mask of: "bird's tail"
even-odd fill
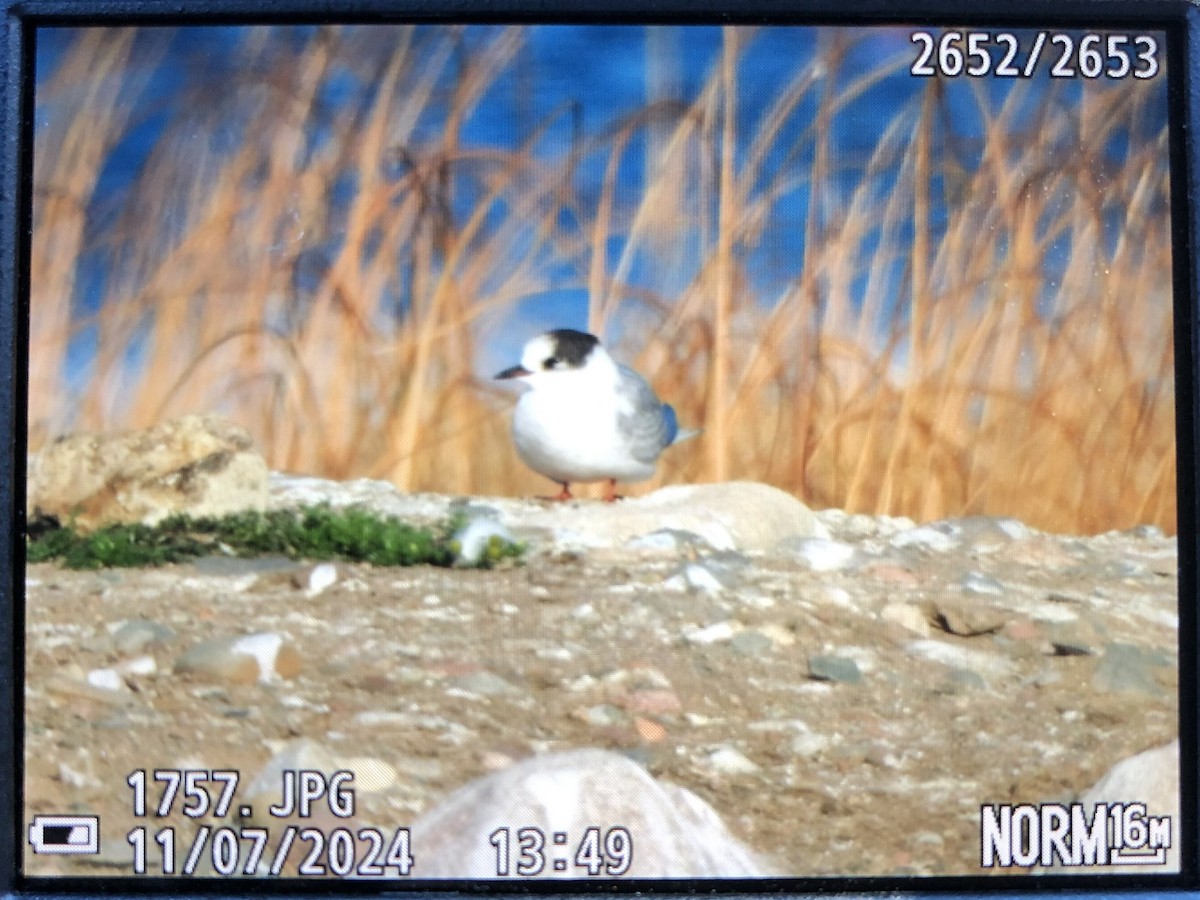
[[[663,417],[667,426],[667,446],[682,442],[696,436],[700,433],[700,429],[680,429],[678,423],[676,412],[670,404],[663,403],[662,407]]]

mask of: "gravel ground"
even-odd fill
[[[174,813],[165,819],[134,819],[127,776],[137,769],[220,769],[240,772],[239,794],[274,757],[300,740],[356,774],[356,821],[389,830],[409,823],[470,780],[534,754],[577,748],[614,749],[708,802],[733,834],[778,873],[799,876],[979,874],[979,804],[1052,801],[1073,798],[1122,758],[1177,736],[1176,541],[1150,528],[1086,539],[1037,533],[1007,519],[967,519],[927,526],[833,512],[819,514],[832,539],[792,539],[767,552],[720,551],[671,533],[634,546],[574,548],[560,542],[534,544],[524,565],[496,571],[335,567],[218,558],[155,570],[73,572],[43,563],[27,570],[26,814],[99,814],[104,845],[99,856],[25,856],[26,874],[125,875],[133,855],[124,837],[134,825],[176,825],[182,841],[199,823]],[[270,651],[249,677],[233,643],[255,633]]]

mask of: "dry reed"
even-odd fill
[[[704,435],[667,452],[651,487],[664,483],[735,478],[768,481],[815,505],[918,518],[1001,513],[1056,532],[1092,532],[1150,522],[1175,531],[1174,390],[1166,132],[1143,136],[1158,85],[1087,86],[1080,108],[1049,87],[1030,113],[1030,86],[1018,83],[999,104],[976,91],[981,140],[959,136],[943,86],[935,81],[885,125],[868,159],[844,159],[833,134],[856,100],[897,70],[899,59],[854,77],[846,71],[847,38],[831,36],[779,91],[747,134],[740,100],[756,33],[729,27],[708,83],[688,102],[651,101],[602,134],[577,135],[554,157],[536,151],[567,110],[530,124],[515,148],[469,145],[463,125],[522,57],[523,29],[494,29],[469,52],[464,30],[326,28],[284,52],[268,29],[250,34],[220,90],[202,89],[177,106],[108,228],[88,227],[103,169],[137,112],[138,85],[124,71],[138,35],[133,30],[83,31],[38,93],[50,123],[36,134],[30,385],[30,449],[65,431],[139,427],[189,411],[220,411],[249,429],[275,468],[335,477],[389,477],[405,490],[528,494],[548,487],[516,460],[507,432],[508,397],[474,371],[500,317],[529,297],[559,288],[587,289],[590,324]],[[617,177],[628,150],[651,130],[661,138],[637,196]],[[106,266],[105,292],[88,312],[77,305],[83,257]],[[747,261],[775,253],[785,273],[765,295]],[[595,196],[577,189],[581,160],[605,158],[603,183]],[[804,204],[799,235],[779,211],[797,195]],[[1114,140],[1130,141],[1125,162],[1114,168],[1104,149]],[[658,284],[635,278],[650,259],[664,275]],[[787,127],[806,108],[816,109],[803,129]],[[95,343],[81,364],[79,341]],[[328,102],[332,85],[351,95]],[[70,368],[87,372],[72,388]]]

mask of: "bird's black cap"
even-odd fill
[[[599,344],[599,340],[592,334],[569,329],[557,329],[549,332],[555,343],[555,356],[571,367],[578,367],[582,365],[594,347]]]

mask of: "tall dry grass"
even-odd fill
[[[543,148],[571,116],[569,107],[523,125],[518,147],[474,146],[462,134],[488,92],[522,66],[524,31],[497,28],[468,53],[462,29],[329,29],[301,33],[251,32],[219,91],[206,86],[173,109],[148,161],[101,228],[95,222],[101,171],[137,113],[138,86],[122,71],[141,36],[129,31],[83,32],[38,95],[50,123],[36,137],[30,396],[30,449],[67,430],[137,427],[188,411],[220,411],[251,430],[273,467],[337,477],[387,477],[406,490],[522,494],[547,487],[516,460],[507,431],[509,398],[474,370],[481,350],[522,300],[558,288],[586,288],[589,323],[704,435],[667,452],[653,483],[751,478],[791,491],[812,505],[927,519],[966,514],[1009,514],[1047,530],[1090,532],[1148,522],[1175,530],[1174,395],[1166,134],[1146,129],[1163,92],[1154,84],[1088,87],[1081,106],[1021,82],[999,103],[976,90],[982,140],[962,136],[944,88],[934,81],[884,126],[869,157],[849,159],[835,140],[856,102],[904,64],[898,58],[857,76],[848,71],[849,38],[830,36],[752,123],[741,101],[757,33],[727,27],[719,59],[694,99],[654,98],[597,134],[578,133],[549,155]],[[110,274],[90,313],[79,304],[80,259],[103,260]],[[656,153],[635,196],[618,173],[647,134]],[[68,357],[83,336],[96,347],[80,387],[70,385]],[[599,192],[580,189],[585,161],[604,162]],[[1112,165],[1109,144],[1128,140],[1126,161]],[[646,280],[647,259],[664,278]]]

